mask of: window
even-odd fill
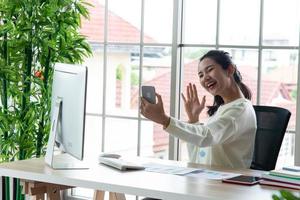
[[[89,71],[88,84],[86,132],[87,134],[85,155],[90,158],[96,157],[100,151],[119,153],[129,155],[151,156],[166,159],[170,156],[176,159],[187,160],[187,152],[184,142],[175,140],[162,130],[162,127],[142,117],[139,112],[140,85],[154,85],[158,93],[162,95],[166,112],[184,120],[186,116],[180,97],[180,92],[185,92],[185,88],[188,82],[196,82],[200,96],[206,93],[200,86],[197,74],[198,59],[206,52],[211,49],[223,49],[231,54],[243,76],[243,80],[253,91],[253,104],[277,105],[288,108],[292,113],[287,133],[284,140],[278,161],[278,167],[284,163],[293,163],[295,155],[295,144],[300,145],[295,136],[298,82],[299,54],[299,26],[300,0],[281,1],[277,0],[175,0],[87,0],[95,6],[90,8],[90,20],[82,22],[81,34],[86,35],[93,49],[93,56],[85,60]],[[211,103],[213,98],[207,98],[207,104]],[[201,120],[206,117],[205,113],[201,113]],[[78,195],[87,193],[79,191]],[[180,152],[178,157],[175,152]]]
[[[254,0],[240,1],[236,0],[220,1],[192,1],[183,1],[183,34],[186,38],[181,45],[183,47],[182,86],[182,91],[185,92],[185,85],[192,80],[197,83],[196,72],[198,63],[197,59],[205,52],[212,48],[216,48],[224,50],[230,53],[243,77],[243,81],[249,86],[253,94],[252,103],[257,104],[279,106],[287,108],[292,114],[277,163],[277,167],[287,164],[293,165],[295,156],[295,136],[296,122],[297,94],[299,59],[299,20],[300,2],[296,0],[290,0],[287,2],[267,0]],[[186,147],[184,142],[180,142],[180,159],[184,160],[188,160]],[[199,34],[193,40],[190,32],[193,31],[190,24],[194,25],[195,29]],[[204,19],[191,16],[200,16],[200,14],[193,15],[190,13],[201,13],[201,16],[209,16]],[[183,110],[180,115],[181,120],[187,119]],[[198,86],[199,94],[204,95],[205,91]],[[214,100],[211,98],[207,98],[207,106]],[[201,119],[206,117],[205,113],[201,113]],[[208,39],[209,36],[215,36],[215,39]],[[192,45],[189,41],[193,41]]]

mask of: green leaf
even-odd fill
[[[88,10],[85,6],[93,6],[85,1],[79,0],[75,2],[72,0],[27,1],[11,0],[0,0],[0,19],[6,23],[0,24],[0,37],[7,33],[8,41],[7,39],[8,60],[2,59],[4,42],[0,40],[0,87],[2,87],[1,81],[5,80],[9,83],[7,89],[7,95],[9,99],[9,104],[5,114],[3,107],[0,106],[0,162],[4,161],[34,157],[39,151],[44,155],[50,130],[51,82],[53,74],[53,63],[58,61],[72,63],[79,63],[83,61],[85,57],[91,55],[91,49],[84,36],[79,35],[80,21],[81,17],[88,18]],[[47,89],[45,83],[41,78],[35,77],[36,69],[45,72],[45,68],[50,71],[47,75]],[[41,148],[36,146],[38,138],[41,138]],[[8,137],[5,141],[2,136],[3,132],[7,133]],[[30,46],[31,51],[25,50],[24,46]],[[24,157],[19,153],[24,152]],[[23,104],[25,98],[27,104]],[[26,60],[31,64],[26,64]],[[26,66],[29,67],[26,72]]]

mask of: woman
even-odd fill
[[[161,95],[157,94],[158,104],[152,104],[141,98],[141,113],[147,118],[157,123],[162,124],[165,130],[170,134],[187,142],[189,156],[191,162],[203,163],[211,165],[222,166],[236,168],[249,168],[251,164],[256,130],[256,119],[254,110],[251,101],[251,93],[247,86],[242,81],[242,77],[227,52],[216,50],[212,50],[205,54],[200,60],[198,67],[198,74],[201,86],[214,96],[214,102],[212,106],[208,106],[208,121],[204,124],[199,124],[199,116],[205,106],[205,96],[199,101],[195,84],[190,83],[187,87],[187,96],[182,95],[189,122],[183,122],[166,115],[164,111]],[[200,147],[205,147],[205,151],[201,151]]]

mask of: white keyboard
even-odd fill
[[[108,166],[118,169],[122,171],[135,169],[136,170],[141,169],[139,170],[145,169],[145,167],[136,163],[126,161],[122,159],[112,158],[103,157],[99,157],[99,163],[101,163]]]

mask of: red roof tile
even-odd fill
[[[88,7],[90,18],[89,20],[85,19],[82,19],[82,25],[80,31],[81,34],[86,36],[90,42],[99,43],[103,43],[104,39],[104,13],[105,9],[103,5],[102,5],[96,0],[90,0],[89,2],[95,7]],[[140,38],[140,30],[139,30],[131,24],[119,16],[109,11],[108,14],[108,41],[113,42],[125,42],[130,43],[139,42]],[[144,36],[144,42],[151,43],[156,41],[148,36]]]

